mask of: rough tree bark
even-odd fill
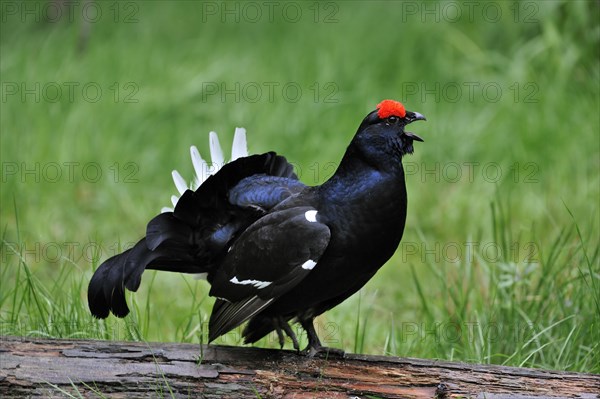
[[[11,337],[0,337],[0,397],[79,397],[139,398],[143,397],[210,398],[432,398],[457,398],[461,397],[523,399],[536,397],[559,398],[598,398],[600,393],[600,375],[552,371],[380,356],[348,355],[344,358],[306,358],[293,352],[242,347],[203,346],[186,344],[31,339]]]

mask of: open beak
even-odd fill
[[[411,132],[404,132],[404,135],[410,138],[415,141],[425,142],[424,141],[420,136],[419,136]]]
[[[407,111],[405,117],[407,120],[407,124],[409,124],[415,121],[422,120],[426,120],[425,116],[417,112],[415,112]],[[419,136],[411,132],[404,132],[405,135],[410,138],[416,141],[424,142],[424,140]]]

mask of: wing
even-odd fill
[[[219,298],[215,304],[209,323],[209,342],[238,326],[264,309],[274,300],[294,287],[312,271],[327,248],[330,238],[330,231],[327,225],[318,221],[317,212],[313,207],[305,206],[277,211],[264,216],[249,227],[235,242],[212,279],[210,295]]]

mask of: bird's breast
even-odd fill
[[[364,260],[369,260],[375,263],[385,262],[395,251],[401,239],[405,223],[407,203],[405,184],[403,176],[399,179],[392,176],[387,176],[374,172],[351,183],[336,187],[333,193],[329,195],[329,200],[322,201],[324,222],[329,225],[332,233],[331,246],[337,253],[351,254]]]

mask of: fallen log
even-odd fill
[[[188,344],[96,341],[86,340],[59,340],[13,337],[0,337],[0,398],[30,397],[100,397],[123,398],[170,397],[181,398],[400,398],[505,398],[522,399],[538,397],[555,398],[598,398],[600,393],[600,375],[405,358],[348,354],[344,357],[307,358],[294,352],[246,347],[204,346]]]

